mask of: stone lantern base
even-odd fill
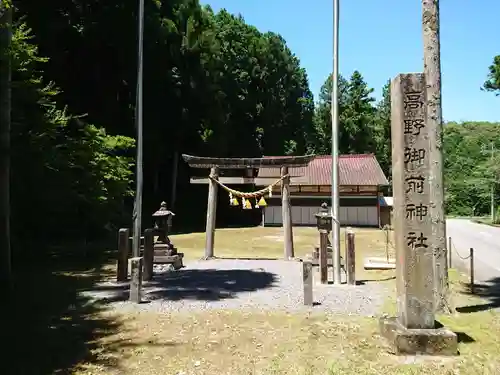
[[[183,261],[184,253],[178,253],[176,248],[172,244],[156,243],[154,245],[154,264],[172,264],[175,269],[179,269],[183,267]]]
[[[154,251],[155,255],[162,256],[169,256],[176,255],[177,253],[177,248],[171,243],[154,243]]]

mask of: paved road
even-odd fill
[[[457,251],[462,257],[468,257],[470,247],[474,248],[475,276],[476,282],[482,282],[500,277],[500,228],[475,223],[465,219],[447,219],[447,236],[452,238],[453,248],[452,261],[454,266],[463,269],[469,270],[469,260],[463,260],[457,255]]]

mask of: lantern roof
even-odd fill
[[[171,216],[175,216],[175,215],[172,211],[168,210],[167,205],[165,201],[163,201],[160,206],[160,208],[151,216],[156,217]]]

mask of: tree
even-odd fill
[[[315,109],[314,120],[314,130],[317,135],[315,147],[318,154],[331,154],[332,130],[332,121],[331,114],[332,106],[331,106],[333,82],[333,75],[330,75],[320,89],[319,99]],[[347,95],[348,83],[343,76],[339,76],[338,82],[339,94],[339,119],[341,120],[342,112],[342,108],[346,105]],[[340,127],[342,126],[342,122],[340,121]],[[340,145],[340,150],[343,145]]]
[[[262,34],[256,28],[245,23],[244,19],[230,14],[224,10],[213,16],[213,30],[215,37],[215,49],[208,60],[207,68],[212,74],[211,93],[203,100],[209,104],[203,125],[203,138],[210,151],[215,154],[229,156],[243,156],[248,155],[304,153],[310,147],[313,109],[312,95],[309,89],[306,73],[300,66],[300,62],[292,53],[281,36],[271,32]]]
[[[374,136],[375,144],[375,153],[383,171],[390,180],[392,173],[392,163],[391,154],[392,150],[391,137],[391,106],[390,81],[382,88],[382,99],[378,102],[376,107]]]
[[[375,152],[375,121],[374,123],[375,110],[373,103],[375,100],[371,95],[373,91],[364,80],[360,72],[355,71],[348,81],[339,76],[339,149],[340,153],[366,153]],[[325,153],[331,152],[331,107],[332,75],[326,80],[321,89],[319,100],[315,114],[315,130],[318,135],[319,140],[317,146],[318,152]]]
[[[0,284],[3,286],[9,286],[11,281],[11,252],[10,229],[10,138],[11,116],[11,51],[12,29],[12,5],[5,1],[0,2]]]
[[[375,99],[372,95],[374,90],[368,86],[364,79],[359,71],[354,71],[348,84],[346,103],[342,109],[341,116],[340,147],[342,153],[372,153],[376,151],[375,136],[375,126],[374,117],[376,112],[374,105]]]
[[[302,154],[314,150],[313,111],[314,105],[305,70],[281,36],[272,32],[263,33],[243,19],[224,10],[214,13],[208,6],[202,7],[197,0],[174,0],[166,2],[145,2],[144,79],[144,218],[148,218],[159,202],[178,192],[176,225],[192,225],[193,211],[202,206],[203,196],[189,182],[190,172],[181,162],[178,169],[174,166],[180,153],[220,156],[260,156],[264,154]],[[76,0],[69,3],[58,1],[43,4],[36,0],[19,1],[20,10],[33,32],[40,55],[50,57],[44,65],[45,82],[53,81],[60,89],[57,99],[58,105],[67,105],[67,113],[85,113],[85,121],[105,130],[107,134],[133,136],[135,132],[133,124],[136,70],[136,3],[113,4],[95,0],[88,2]]]
[[[426,113],[426,125],[428,129],[429,141],[429,157],[431,161],[429,168],[429,193],[432,204],[429,211],[430,217],[433,224],[433,233],[432,246],[435,271],[435,311],[451,313],[449,303],[448,256],[446,248],[446,234],[444,188],[443,157],[442,141],[443,135],[441,72],[440,27],[439,0],[422,0],[422,15],[424,71],[425,75],[427,104]]]
[[[487,80],[484,84],[483,87],[484,90],[494,92],[498,96],[500,96],[500,55],[494,57],[492,66],[490,64]]]
[[[498,152],[491,153],[491,151],[500,148],[500,143],[496,142],[500,137],[500,124],[496,123],[477,122],[454,123],[449,121],[444,127],[445,175],[446,186],[445,195],[447,212],[452,214],[466,216],[479,216],[490,212],[490,187],[497,182],[500,175],[500,156]]]
[[[96,238],[106,233],[106,228],[113,224],[123,222],[124,201],[131,195],[132,161],[128,154],[135,143],[132,139],[122,136],[110,136],[102,129],[87,123],[83,117],[71,115],[66,108],[60,106],[56,101],[61,95],[54,83],[45,83],[43,77],[43,66],[47,64],[48,59],[39,56],[37,46],[33,44],[30,32],[25,23],[19,22],[15,25],[12,42],[12,93],[11,182],[16,188],[11,194],[13,249],[23,249],[22,255],[29,254],[30,249],[40,256],[44,246],[56,242]],[[43,213],[43,220],[37,215],[26,215],[27,212]],[[26,236],[27,227],[30,235]]]

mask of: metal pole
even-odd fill
[[[490,210],[491,218],[492,225],[495,221],[495,183],[493,178],[491,185],[491,189],[490,194],[491,194],[490,198],[491,198],[490,204],[491,204]],[[490,160],[491,164],[493,164],[494,154],[495,150],[493,142],[491,144],[491,151]]]
[[[332,93],[331,115],[332,119],[332,190],[331,203],[333,220],[332,237],[332,248],[334,280],[334,284],[341,284],[341,279],[340,243],[339,201],[338,161],[338,130],[339,126],[338,95],[338,88],[339,66],[338,62],[339,48],[339,0],[334,0],[333,21],[333,62]]]
[[[452,242],[452,238],[451,235],[448,239],[448,268],[451,269],[452,267],[452,246],[453,246]]]
[[[139,0],[138,23],[138,36],[137,87],[136,98],[135,119],[137,135],[136,178],[136,192],[133,217],[133,257],[140,257],[140,243],[142,220],[142,207],[143,185],[143,99],[143,47],[144,25],[144,0]]]
[[[470,260],[470,289],[471,293],[473,293],[475,292],[474,288],[475,286],[474,273],[474,249],[472,248],[470,248],[470,252],[469,256]]]

